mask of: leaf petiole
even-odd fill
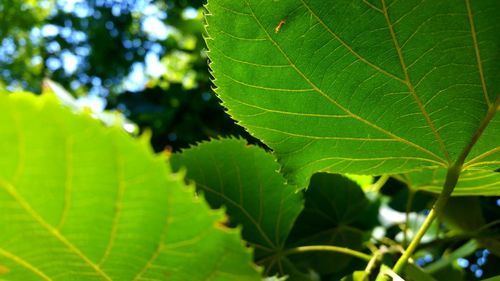
[[[438,213],[442,211],[451,195],[458,181],[465,160],[475,144],[476,144],[482,134],[495,115],[500,105],[500,95],[489,109],[486,115],[481,122],[478,128],[467,145],[462,152],[455,163],[448,169],[445,182],[443,186],[443,189],[433,206],[429,214],[406,250],[398,260],[392,270],[399,275],[402,272],[406,264],[420,243],[420,241],[436,217]]]
[[[301,246],[289,249],[284,251],[281,255],[289,255],[307,252],[319,251],[323,251],[339,253],[352,256],[369,262],[372,260],[372,256],[359,251],[353,250],[349,248],[335,246],[325,245],[311,245],[309,246]]]

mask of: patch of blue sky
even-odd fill
[[[12,56],[15,54],[16,50],[16,45],[14,39],[10,37],[6,37],[1,41],[0,50],[0,59],[3,61],[7,61],[5,62],[11,61]]]
[[[65,39],[71,38],[73,34],[73,29],[70,27],[59,27],[59,32],[61,36]]]
[[[82,57],[88,56],[90,53],[90,48],[87,44],[87,46],[82,46],[75,48],[75,54]]]
[[[160,10],[158,6],[153,4],[148,4],[144,6],[143,10],[137,12],[141,12],[144,16],[150,16],[155,17],[162,20],[167,18],[167,14],[165,11],[161,10]]]
[[[74,74],[80,63],[81,58],[77,56],[71,52],[67,50],[63,50],[61,54],[61,58],[64,70],[67,75],[69,75]]]
[[[154,78],[158,78],[166,72],[166,69],[165,65],[161,63],[158,54],[157,54],[153,52],[148,52],[146,55],[145,59],[146,67],[146,74]]]
[[[41,29],[37,27],[35,27],[31,29],[29,33],[29,38],[32,44],[36,45],[39,44],[42,34]]]
[[[123,84],[125,89],[132,92],[137,92],[143,90],[147,81],[148,80],[146,75],[145,74],[145,68],[144,64],[140,62],[137,62],[132,65],[131,70],[131,71],[127,76]]]
[[[43,59],[42,57],[37,55],[38,56],[33,56],[31,59],[30,63],[34,66],[34,65],[38,65],[42,63],[43,63]]]
[[[85,2],[84,0],[61,0],[57,1],[58,8],[61,9],[66,13],[71,13],[76,10],[77,5],[81,5],[86,3]]]
[[[106,106],[106,100],[96,95],[88,95],[80,97],[76,100],[76,104],[81,108],[87,108],[91,109],[92,112],[97,113],[103,112]]]
[[[62,64],[60,59],[55,57],[49,57],[46,61],[46,65],[49,70],[54,71],[60,68],[61,68]]]
[[[59,27],[55,25],[51,24],[45,24],[41,29],[41,35],[44,37],[53,37],[58,35],[59,33]]]
[[[142,30],[153,40],[164,40],[172,33],[173,29],[170,27],[164,24],[158,17],[154,16],[147,16],[142,19],[141,24]]]
[[[47,0],[39,0],[38,3],[37,3],[40,8],[46,9],[50,8],[52,4],[51,5],[51,1]]]
[[[198,10],[192,7],[188,7],[183,11],[182,16],[185,19],[194,19],[198,17],[200,13],[199,12]]]
[[[47,43],[46,47],[46,51],[49,53],[53,54],[58,52],[62,49],[61,48],[60,44],[56,41],[52,41],[48,43]]]
[[[70,35],[68,39],[67,37],[69,43],[77,44],[80,43],[87,41],[88,37],[87,34],[81,31],[75,30],[73,30]]]
[[[166,11],[150,0],[117,1],[113,0],[96,0],[95,5],[110,7],[113,15],[118,16],[125,8],[139,15],[142,31],[146,33],[150,41],[144,42],[137,38],[123,41],[124,47],[137,49],[142,46],[147,49],[137,52],[146,54],[144,62],[134,63],[123,82],[124,88],[130,91],[142,91],[149,78],[157,78],[164,74],[166,69],[159,59],[165,48],[158,42],[166,39],[176,30],[163,22],[167,17]],[[90,54],[92,48],[84,43],[89,39],[86,34],[73,28],[71,22],[65,22],[63,26],[48,24],[32,28],[29,34],[29,39],[33,45],[39,44],[43,38],[63,37],[69,44],[79,45],[73,53],[67,50],[63,50],[60,44],[55,41],[48,44],[46,49],[49,54],[54,54],[45,61],[47,67],[51,72],[62,68],[66,74],[72,75]],[[56,5],[52,7],[51,13],[56,13],[59,9],[66,13],[70,13],[84,20],[89,17],[99,18],[98,10],[93,10],[86,0],[56,0]],[[0,48],[0,57],[11,58],[17,46],[8,40],[2,40]],[[188,8],[183,13],[183,17],[187,19],[198,17],[199,11],[193,8]],[[108,91],[103,88],[107,85],[92,85],[91,93],[100,93],[103,97]],[[117,34],[112,22],[108,22],[106,26],[112,36]],[[40,0],[37,5],[49,8],[51,1],[45,0]],[[72,83],[72,90],[80,87],[82,83],[88,83],[78,78],[78,83]],[[41,63],[41,57],[32,58],[31,63],[35,65]]]
[[[467,268],[470,264],[469,260],[464,258],[459,258],[457,259],[457,263],[460,267],[464,268]]]

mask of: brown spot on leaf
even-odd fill
[[[4,274],[10,272],[10,269],[8,267],[1,265],[0,266],[0,274]]]
[[[215,222],[214,226],[217,228],[224,230],[228,230],[226,229],[230,228],[230,222],[228,217],[226,215],[223,220]]]

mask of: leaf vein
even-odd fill
[[[65,148],[66,162],[65,164],[66,168],[64,196],[64,202],[63,211],[59,222],[57,228],[59,230],[63,227],[66,222],[69,211],[71,204],[72,191],[73,165],[73,149],[72,151],[73,143],[73,137],[67,137]]]
[[[278,50],[303,79],[307,81],[315,90],[317,92],[322,96],[340,109],[359,121],[384,133],[397,140],[409,146],[411,146],[431,156],[440,161],[447,162],[443,159],[434,153],[408,140],[402,138],[368,121],[353,113],[346,108],[341,105],[335,100],[329,96],[316,86],[312,81],[308,79],[305,75],[292,61],[281,48],[277,43],[269,34],[265,28],[256,16],[248,1],[245,1],[249,7],[253,17],[259,26],[266,34],[270,41]]]
[[[116,156],[117,163],[116,163],[118,182],[117,197],[116,195],[115,204],[113,218],[109,241],[104,253],[97,265],[102,266],[108,258],[114,245],[117,236],[118,228],[118,223],[121,217],[122,207],[125,190],[126,183],[125,183],[123,171],[123,164],[124,166],[123,160],[118,153]]]
[[[15,188],[11,184],[6,182],[0,181],[0,187],[4,189],[15,200],[33,219],[35,221],[48,231],[51,235],[61,242],[63,245],[67,247],[70,252],[74,254],[81,259],[88,265],[105,280],[112,281],[112,280],[98,265],[93,262],[87,257],[74,245],[55,228],[47,222],[32,208],[30,204],[21,197],[17,192]]]
[[[465,0],[466,5],[467,9],[467,13],[469,21],[471,31],[471,35],[473,43],[475,54],[476,60],[481,82],[484,98],[488,106],[490,106],[491,102],[488,95],[486,82],[484,76],[482,63],[480,54],[479,45],[477,39],[477,35],[474,22],[471,4],[470,5],[470,0]]]
[[[307,89],[295,89],[279,88],[275,88],[267,87],[251,84],[246,83],[238,80],[228,75],[224,74],[221,74],[224,76],[237,83],[248,87],[253,88],[270,91],[289,92],[314,92],[314,90],[313,88]]]
[[[436,129],[433,123],[422,102],[416,92],[415,88],[412,83],[410,78],[403,54],[395,33],[394,28],[389,16],[387,6],[386,8],[385,0],[381,0],[382,5],[384,14],[394,46],[398,55],[400,62],[405,78],[405,82],[411,94],[414,98],[427,123],[438,143],[441,150],[444,154],[449,164],[451,161],[450,156],[442,138],[439,133]]]
[[[197,187],[198,186],[207,191],[213,193],[222,198],[227,202],[231,204],[240,210],[250,221],[256,228],[261,235],[271,248],[268,249],[272,250],[271,249],[276,247],[276,246],[267,235],[265,231],[262,229],[260,225],[246,209],[242,206],[230,198],[225,195],[225,194],[214,189],[210,187],[200,183],[197,183]],[[263,245],[260,246],[264,247]]]
[[[254,116],[263,114],[268,113],[274,113],[286,115],[290,115],[306,117],[310,117],[331,118],[351,118],[353,117],[349,115],[345,115],[323,114],[306,113],[298,112],[294,112],[277,110],[266,108],[241,101],[232,97],[226,97],[229,99],[246,106],[258,109],[263,111],[265,111],[260,113],[252,115],[244,115],[247,116]]]
[[[341,44],[351,53],[361,61],[379,72],[391,78],[400,82],[405,83],[405,81],[399,77],[385,70],[371,62],[362,56],[358,53],[348,44],[334,32],[330,28],[317,14],[304,0],[300,0],[305,8],[310,12],[329,34],[330,34]],[[252,11],[252,13],[255,18],[255,15]]]
[[[339,140],[356,141],[377,142],[397,142],[397,140],[387,138],[368,138],[350,137],[322,136],[315,136],[299,134],[282,131],[281,130],[264,127],[253,125],[249,125],[247,124],[246,126],[265,130],[280,133],[286,135],[305,138],[311,139],[322,140]]]
[[[0,255],[5,257],[26,268],[40,277],[44,280],[48,281],[52,281],[53,279],[49,277],[42,271],[30,263],[20,257],[1,248],[0,249]]]

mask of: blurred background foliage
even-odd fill
[[[156,151],[180,149],[201,140],[223,135],[242,135],[254,142],[256,142],[227,116],[212,93],[205,45],[203,40],[202,1],[186,0],[160,0],[156,1],[140,0],[1,0],[0,5],[1,36],[0,55],[0,85],[11,91],[24,89],[37,93],[41,92],[43,79],[48,78],[60,84],[81,103],[98,112],[107,109],[119,110],[142,130],[148,129],[152,131],[152,143]]]
[[[191,0],[0,0],[0,87],[10,91],[27,90],[41,94],[44,79],[48,78],[64,86],[79,106],[88,107],[93,111],[116,110],[139,126],[140,131],[148,130],[152,131],[152,144],[156,151],[175,151],[211,137],[232,135],[242,136],[252,143],[258,143],[229,118],[213,93],[208,70],[202,15],[204,1]],[[477,205],[476,212],[456,212],[460,217],[451,218],[445,215],[435,227],[437,234],[429,234],[417,253],[419,266],[433,268],[433,276],[440,280],[471,280],[500,274],[500,243],[497,238],[500,231],[500,198],[465,198]],[[427,213],[434,197],[408,188],[394,179],[389,179],[380,191],[377,208],[378,218],[359,222],[371,237],[390,240],[378,241],[390,245],[393,241],[406,244]],[[479,238],[480,245],[469,245],[471,227],[453,227],[455,221],[471,222],[479,220],[488,226]],[[462,254],[449,262],[432,266],[437,259],[458,251]],[[350,265],[331,275],[331,280],[335,280],[358,265]],[[466,201],[456,204],[462,207],[470,203]],[[406,227],[406,220],[414,224]]]

